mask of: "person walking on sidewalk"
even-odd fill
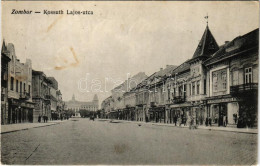
[[[175,114],[174,118],[174,122],[176,127],[177,121],[177,116]]]
[[[227,119],[225,114],[223,117],[223,126],[226,127],[227,125]]]
[[[41,115],[39,115],[38,118],[38,122],[41,123]]]

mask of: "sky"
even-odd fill
[[[86,2],[82,1],[74,2],[56,2],[2,1],[2,19],[1,23],[2,33],[1,40],[5,39],[5,43],[13,43],[15,47],[17,57],[24,63],[27,58],[32,60],[33,69],[43,71],[46,75],[55,77],[58,82],[65,101],[70,100],[73,94],[75,94],[76,99],[82,101],[90,101],[96,93],[100,102],[111,94],[110,90],[120,82],[126,80],[129,74],[132,76],[140,72],[144,72],[149,75],[169,65],[179,65],[192,57],[206,27],[206,21],[204,17],[208,15],[209,27],[218,44],[222,45],[225,41],[229,41],[240,35],[243,35],[259,27],[259,2],[226,1],[224,2],[217,1],[209,2],[186,2],[175,1],[168,2],[162,1],[156,2],[152,1],[114,2]],[[23,15],[15,15],[11,14],[12,9],[25,10],[41,11],[41,14]],[[67,10],[93,11],[94,15],[66,15]],[[64,10],[64,15],[46,15],[42,14],[44,10]],[[100,92],[94,91],[99,89],[102,90]]]

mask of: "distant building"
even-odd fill
[[[98,106],[99,102],[97,95],[95,94],[92,101],[87,102],[79,101],[75,99],[75,95],[73,93],[72,99],[66,102],[65,101],[66,108],[67,110],[71,110],[74,111],[75,115],[73,116],[78,117],[80,117],[80,113],[79,112],[81,109],[86,110],[92,111],[96,111],[98,110]]]

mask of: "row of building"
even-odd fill
[[[257,127],[258,79],[259,29],[256,29],[242,36],[237,37],[231,41],[226,41],[223,45],[219,46],[207,25],[200,41],[191,59],[186,60],[185,62],[178,66],[167,65],[166,68],[156,72],[148,77],[144,74],[138,79],[134,81],[139,83],[134,87],[130,86],[131,81],[127,80],[121,85],[112,90],[112,95],[105,99],[101,105],[103,118],[165,123],[174,123],[187,125],[192,119],[196,125],[210,125],[223,126],[246,127]],[[172,55],[176,57],[180,55]]]
[[[3,43],[1,53],[1,124],[9,124],[27,122],[37,122],[39,116],[47,116],[49,119],[54,120],[60,118],[64,110],[65,104],[62,100],[62,93],[58,88],[58,84],[57,80],[53,77],[48,77],[41,71],[37,71],[32,69],[32,63],[30,59],[26,59],[26,63],[23,63],[17,58],[14,45],[11,43],[5,44],[5,40]]]

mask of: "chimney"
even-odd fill
[[[225,41],[225,44],[229,43],[229,41]]]
[[[160,71],[164,70],[162,69],[164,68],[160,68]]]

